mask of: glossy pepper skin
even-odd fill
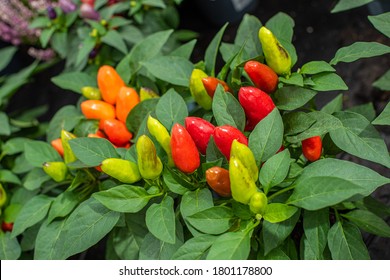
[[[81,101],[80,107],[81,105],[81,110],[84,116],[88,119],[112,119],[116,117],[115,107],[112,105],[104,101],[100,100],[87,100],[82,102]]]
[[[232,157],[229,162],[229,175],[231,187],[231,191],[233,199],[241,203],[245,204],[249,204],[251,198],[253,194],[257,192],[257,188],[254,180],[249,171],[239,159],[235,157]]]
[[[231,90],[227,83],[224,81],[214,77],[208,76],[210,77],[202,78],[202,81],[203,85],[207,92],[210,97],[213,98],[214,96],[215,91],[219,83],[220,84],[223,86],[225,92],[231,92]]]
[[[84,87],[80,90],[82,91],[82,95],[86,98],[90,100],[101,100],[101,93],[99,89],[94,87],[90,87],[86,86],[88,87]]]
[[[302,150],[303,154],[308,161],[313,162],[319,159],[320,159],[322,152],[322,141],[320,136],[315,136],[309,138],[302,141]]]
[[[56,138],[58,139],[55,139],[51,141],[51,145],[60,155],[62,158],[64,155],[64,150],[62,145],[62,141],[61,138]]]
[[[255,158],[252,151],[251,150],[248,146],[239,142],[238,142],[235,138],[232,143],[230,156],[238,158],[244,166],[248,169],[249,173],[253,178],[255,182],[258,180],[258,176],[259,170],[257,166]]]
[[[5,232],[12,232],[14,223],[10,222],[7,222],[3,221],[1,227],[1,229]]]
[[[159,95],[153,91],[153,90],[149,88],[141,87],[139,92],[140,100],[141,102],[148,99],[157,98],[159,97]]]
[[[249,205],[250,209],[253,213],[258,214],[264,215],[268,202],[268,200],[266,196],[263,192],[259,192],[259,191],[255,193],[254,193],[250,199]]]
[[[104,101],[112,105],[115,104],[121,87],[125,86],[125,83],[113,67],[106,65],[104,65],[99,68],[97,75],[97,80],[98,86],[101,92],[102,97]]]
[[[198,150],[194,141],[191,136],[185,128],[185,127],[177,123],[173,125],[171,132],[171,139],[170,144],[171,146],[172,156],[175,166],[181,171],[185,173],[193,173],[200,165],[200,158]]]
[[[140,98],[136,90],[130,87],[122,87],[119,92],[118,95],[116,103],[116,118],[123,122],[126,122],[127,117],[131,110],[139,103],[140,103]]]
[[[278,83],[278,75],[268,66],[257,61],[249,61],[244,64],[244,69],[256,87],[269,94],[274,92],[276,90]]]
[[[241,143],[245,145],[248,145],[248,140],[244,134],[238,129],[232,126],[228,125],[224,125],[222,126],[217,126],[214,130],[213,137],[216,145],[222,153],[227,159],[230,159],[231,148],[233,140],[236,140]]]
[[[132,184],[142,179],[136,163],[127,160],[116,158],[108,158],[103,160],[100,167],[103,172],[112,177],[124,183]]]
[[[241,87],[238,94],[238,98],[239,102],[243,108],[247,119],[246,130],[253,130],[255,126],[271,112],[275,108],[275,104],[269,95],[263,91],[255,87]]]
[[[168,166],[174,166],[174,163],[172,158],[171,143],[170,145],[171,139],[171,137],[168,131],[162,123],[158,120],[149,115],[147,122],[147,126],[150,133],[157,141],[159,143],[166,153],[168,158]]]
[[[194,99],[200,106],[206,110],[210,110],[212,107],[212,99],[207,92],[203,84],[202,79],[209,77],[206,73],[199,69],[194,69],[190,77],[190,86],[189,84],[191,94]]]
[[[214,166],[206,170],[206,175],[205,173],[207,183],[217,194],[223,197],[230,197],[231,195],[231,189],[230,184],[229,171],[226,169],[218,166]]]
[[[102,125],[104,133],[106,134],[110,142],[117,146],[121,146],[120,147],[124,146],[129,143],[133,136],[131,132],[129,132],[125,124],[122,122],[116,119],[106,119],[102,121]]]
[[[259,34],[258,34],[260,42],[262,46],[263,51],[266,61],[267,65],[275,71],[279,75],[288,76],[291,72],[292,63],[290,55],[287,51],[281,44],[270,30],[263,26],[259,30]]]
[[[45,162],[42,167],[46,174],[48,174],[53,180],[57,182],[61,182],[65,180],[67,175],[68,171],[67,165],[63,162],[61,161],[57,161],[59,162]]]
[[[7,200],[7,196],[6,192],[1,183],[0,184],[0,208],[5,204]]]
[[[206,153],[207,146],[209,142],[210,137],[213,135],[215,127],[214,125],[204,119],[197,117],[186,117],[185,120],[185,126],[189,134],[190,134],[196,145],[201,154],[205,155]]]
[[[138,138],[136,145],[139,172],[144,179],[148,179],[153,180],[159,177],[163,169],[163,165],[160,159],[157,155],[155,146],[152,140],[146,135],[143,135]]]
[[[77,158],[74,154],[70,146],[69,141],[76,138],[76,136],[72,133],[65,130],[62,130],[61,133],[61,140],[64,153],[64,156],[63,156],[65,164],[73,162],[77,160]]]

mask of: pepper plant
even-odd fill
[[[194,63],[189,60],[195,44],[191,41],[172,51],[164,48],[173,31],[158,32],[137,43],[108,76],[100,75],[103,66],[95,73],[67,73],[54,78],[54,83],[81,94],[79,104],[65,106],[54,116],[49,125],[46,141],[28,141],[19,154],[31,168],[27,172],[24,185],[39,179],[42,185],[36,184],[27,192],[31,195],[15,218],[12,231],[1,234],[2,258],[18,258],[30,252],[34,259],[62,259],[73,258],[101,241],[105,246],[105,259],[369,259],[369,254],[359,230],[390,238],[390,226],[382,219],[389,216],[389,208],[373,198],[372,192],[390,183],[390,179],[365,166],[341,159],[339,155],[346,153],[390,168],[389,150],[374,125],[389,125],[389,106],[373,119],[364,111],[353,108],[343,108],[343,96],[348,87],[336,72],[337,64],[390,52],[389,46],[372,42],[359,42],[340,49],[331,61],[317,60],[300,65],[292,41],[294,21],[284,13],[279,13],[263,25],[258,18],[246,15],[240,25],[233,43],[221,42],[227,24],[216,34],[206,50],[204,60]],[[319,109],[314,98],[329,91],[344,92]],[[130,106],[119,105],[121,91],[138,94]],[[225,63],[219,70],[216,66],[219,53]],[[3,206],[6,211],[15,204],[8,200]],[[15,196],[18,189],[8,188],[9,196]],[[101,94],[89,95],[90,89]],[[369,46],[373,52],[364,52]]]

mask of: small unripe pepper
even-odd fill
[[[171,132],[171,139],[170,144],[171,146],[172,156],[175,166],[181,171],[185,173],[193,173],[200,165],[200,158],[198,150],[194,141],[191,136],[185,128],[185,127],[177,123],[173,125]]]
[[[69,141],[76,138],[76,136],[70,132],[66,131],[67,130],[62,130],[61,133],[61,138],[64,155],[63,157],[66,164],[69,163],[73,162],[77,160],[77,158],[74,154],[70,146]]]
[[[58,139],[55,139],[51,141],[51,145],[60,155],[62,158],[64,155],[64,150],[62,145],[62,141],[61,138],[56,138]]]
[[[116,118],[123,122],[126,122],[127,117],[130,112],[140,101],[139,95],[138,94],[135,90],[135,89],[128,87],[122,87],[119,92],[118,95],[116,103]]]
[[[7,196],[6,192],[1,183],[0,184],[0,208],[5,204],[7,200]]]
[[[278,82],[278,77],[276,73],[268,66],[257,61],[249,61],[244,64],[244,69],[256,87],[269,94],[274,92],[276,90]]]
[[[213,135],[215,127],[214,125],[204,119],[197,117],[186,117],[185,120],[185,126],[189,134],[190,134],[196,145],[201,154],[205,155],[206,153],[207,146],[209,142],[210,137]]]
[[[255,158],[252,151],[251,150],[248,146],[239,142],[235,139],[234,139],[232,143],[230,156],[238,158],[244,166],[248,169],[249,173],[252,177],[255,182],[258,180],[258,176],[259,170],[257,166]]]
[[[206,170],[206,180],[209,186],[219,195],[223,197],[230,197],[231,195],[231,189],[230,184],[229,171],[226,169],[218,166],[214,166]]]
[[[228,159],[230,158],[230,155],[232,143],[235,139],[239,142],[245,145],[248,145],[248,140],[246,136],[238,129],[232,126],[228,125],[224,125],[222,126],[217,126],[214,130],[213,137],[216,145],[225,157]]]
[[[322,141],[320,136],[315,136],[309,138],[302,141],[302,150],[303,154],[308,161],[312,162],[317,160],[320,159],[322,152]]]
[[[144,179],[148,179],[153,180],[159,177],[163,169],[163,165],[160,159],[157,155],[155,146],[152,140],[146,135],[143,135],[138,138],[136,145],[139,172]]]
[[[49,175],[53,180],[57,182],[61,182],[64,181],[68,172],[68,170],[67,166],[64,162],[60,161],[56,162],[47,162],[43,163],[43,169],[47,175]]]
[[[172,158],[171,143],[170,145],[171,139],[171,137],[168,131],[162,123],[158,120],[149,115],[147,122],[147,126],[150,133],[157,141],[159,143],[166,153],[168,158],[168,166],[174,166],[174,163]]]
[[[157,98],[160,96],[151,89],[143,87],[141,87],[140,90],[139,94],[140,96],[140,100],[141,102],[148,99]]]
[[[239,102],[243,108],[247,119],[246,130],[253,130],[257,123],[263,119],[275,108],[275,104],[269,95],[263,91],[257,88],[248,86],[249,87],[241,87],[238,94],[238,98]]]
[[[278,75],[282,75],[286,76],[290,75],[291,71],[292,63],[290,55],[287,51],[281,44],[270,30],[263,26],[259,30],[259,39],[262,46],[263,51],[266,61],[267,65],[273,69]]]
[[[263,192],[257,191],[258,192],[254,193],[250,199],[249,205],[250,209],[253,213],[258,214],[264,215],[268,202],[268,200],[266,196]]]
[[[86,86],[81,88],[81,91],[84,97],[90,100],[101,100],[101,93],[99,89],[98,88]]]
[[[124,146],[129,143],[133,136],[131,132],[129,132],[125,124],[122,122],[116,119],[104,119],[106,120],[102,120],[102,124],[104,132],[107,136],[110,142],[117,146]]]
[[[103,100],[110,104],[114,105],[115,104],[121,87],[125,86],[125,83],[113,67],[106,65],[104,65],[99,68],[97,75],[98,86],[101,92]]]
[[[204,78],[202,78],[202,82],[208,94],[211,98],[213,98],[215,91],[219,83],[220,84],[223,86],[225,92],[231,92],[231,90],[225,81],[219,79],[211,76]]]
[[[206,73],[199,69],[194,69],[192,72],[190,79],[190,86],[189,84],[191,94],[195,101],[203,108],[209,111],[212,107],[212,99],[207,92],[203,84],[202,79],[209,77]]]
[[[249,171],[239,159],[235,157],[231,157],[229,163],[229,174],[231,187],[231,191],[233,199],[241,203],[245,204],[249,204],[251,198],[253,194],[257,192],[257,188],[254,180]]]
[[[142,178],[139,172],[137,164],[133,162],[127,160],[116,158],[109,158],[102,161],[102,163],[100,167],[103,172],[112,177],[124,183],[132,184],[142,179]]]
[[[114,106],[104,101],[100,100],[87,100],[82,102],[81,101],[80,107],[81,105],[81,110],[84,116],[88,119],[111,119],[115,118],[116,115]]]
[[[12,232],[13,228],[13,224],[14,224],[13,222],[9,222],[3,221],[1,227],[4,232]]]

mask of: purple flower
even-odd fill
[[[65,13],[69,13],[75,11],[77,8],[76,4],[71,0],[59,0],[58,5],[59,3],[59,6],[62,10]]]
[[[55,10],[52,6],[48,6],[50,7],[47,7],[47,12],[49,19],[54,20],[56,17],[57,19],[57,14]]]

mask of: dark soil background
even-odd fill
[[[255,0],[254,4],[245,12],[257,16],[263,24],[278,12],[285,12],[293,18],[295,23],[293,43],[296,48],[298,56],[297,68],[308,61],[317,60],[331,61],[338,49],[358,41],[375,41],[390,45],[390,39],[385,36],[375,29],[366,16],[390,11],[389,0],[378,2],[348,11],[334,14],[330,13],[337,0],[319,0],[315,1],[305,0],[290,1],[286,0]],[[350,89],[344,93],[344,103],[346,108],[371,102],[379,115],[390,99],[390,92],[384,92],[372,87],[372,83],[380,77],[390,68],[390,56],[382,56],[377,58],[363,59],[349,64],[341,63],[336,66],[337,72],[344,80]],[[198,43],[192,57],[194,62],[203,59],[205,49],[221,26],[221,22],[229,21],[230,23],[223,37],[223,42],[233,42],[242,14],[231,14],[231,18],[226,17],[227,10],[216,6],[206,10],[202,9],[202,4],[214,2],[207,0],[185,0],[179,8],[181,23],[180,29],[189,29],[199,33]],[[34,77],[34,82],[25,86],[14,98],[11,105],[12,110],[44,104],[49,104],[49,110],[44,118],[50,119],[58,109],[67,104],[73,104],[77,103],[78,95],[60,89],[50,82],[50,78],[57,75],[62,71],[61,67],[55,67]],[[390,239],[381,238],[370,235],[364,233],[364,239],[369,248],[371,259],[390,259]],[[344,156],[345,159],[351,160],[370,167],[385,176],[390,177],[389,169],[378,165],[349,156]],[[384,186],[374,193],[374,197],[390,206],[390,186]],[[99,244],[80,257],[88,259],[102,259],[102,244]],[[332,99],[338,92],[318,93],[317,102],[321,106]],[[390,147],[390,127],[378,127],[386,142]],[[24,65],[24,57],[20,57],[18,62]],[[214,4],[218,2],[231,2],[226,0],[217,0]]]

